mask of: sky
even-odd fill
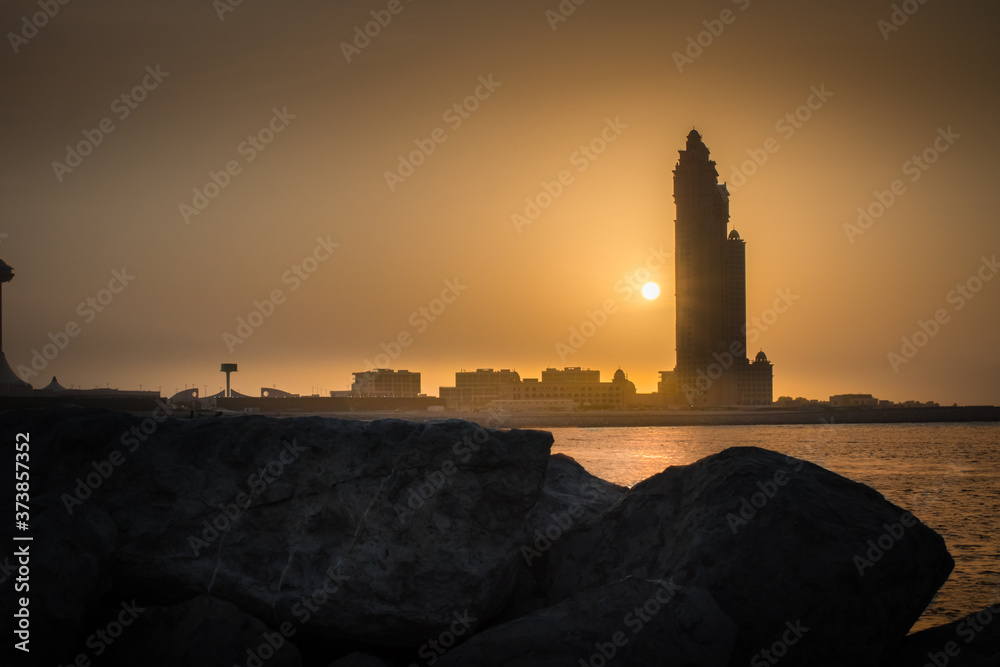
[[[600,369],[606,382],[620,366],[643,392],[655,391],[659,371],[675,367],[672,171],[690,129],[698,128],[731,192],[732,225],[747,242],[747,305],[752,356],[762,348],[774,364],[774,397],[871,393],[883,399],[1000,405],[1000,265],[998,157],[997,5],[983,0],[882,2],[570,0],[484,2],[189,0],[166,2],[7,0],[0,5],[2,101],[0,256],[17,274],[3,289],[3,348],[10,365],[37,388],[56,376],[64,386],[220,390],[220,363],[238,363],[233,388],[252,396],[269,386],[304,394],[348,389],[354,372],[377,366],[422,372],[423,392],[434,396],[462,370],[511,368],[530,378],[550,366]],[[660,284],[661,297],[647,301],[635,288],[648,280]]]

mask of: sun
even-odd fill
[[[645,298],[649,300],[653,300],[657,298],[660,293],[660,289],[658,285],[653,282],[649,282],[644,285],[642,289],[642,293]]]

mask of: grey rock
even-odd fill
[[[593,476],[572,458],[563,454],[553,454],[548,461],[545,480],[540,498],[527,517],[519,550],[524,567],[519,571],[510,604],[500,615],[500,620],[509,620],[548,606],[545,584],[547,573],[548,552],[563,535],[594,520],[623,497],[627,489]]]
[[[676,667],[725,667],[728,663],[737,627],[720,609],[706,589],[697,587],[679,588],[671,582],[627,578],[621,581],[579,593],[555,605],[482,632],[443,656],[437,664],[443,667],[544,667],[611,664],[644,666],[666,664]]]
[[[529,515],[526,525],[527,531],[531,537],[544,536],[553,539],[570,528],[580,526],[590,522],[621,499],[628,489],[593,476],[582,466],[569,456],[557,453],[552,455],[548,461],[545,480],[541,496]]]
[[[117,540],[117,529],[110,517],[97,506],[79,507],[72,515],[66,512],[58,498],[52,494],[38,494],[29,504],[29,531],[19,534],[31,536],[31,541],[7,541],[10,550],[0,564],[10,564],[11,570],[5,583],[2,607],[5,618],[11,619],[21,606],[17,602],[22,597],[29,599],[30,640],[28,645],[31,658],[41,664],[59,664],[74,657],[81,639],[100,629],[92,626],[90,617],[112,585],[113,555]],[[20,550],[27,549],[28,580],[19,584]]]
[[[330,663],[328,667],[387,667],[387,663],[376,657],[358,652],[356,652],[336,660]]]
[[[765,651],[785,665],[880,665],[921,614],[954,565],[941,537],[872,489],[807,462],[757,448],[732,448],[687,466],[673,467],[637,485],[599,520],[565,535],[550,552],[550,597],[554,602],[628,576],[672,579],[684,586],[704,586],[738,627],[731,665],[745,665],[755,659],[766,661]]]
[[[928,664],[938,664],[949,667],[1000,667],[1000,602],[967,615],[961,619],[941,626],[930,628],[908,635],[885,667],[923,667]]]
[[[292,642],[294,635],[284,636],[279,629],[271,629],[260,620],[246,614],[229,602],[203,596],[176,605],[143,608],[122,635],[99,660],[102,665],[169,667],[180,665],[188,667],[214,667],[263,663],[270,667],[300,667],[302,663],[298,650]]]
[[[116,451],[122,461],[84,504],[109,515],[119,531],[114,560],[115,587],[160,604],[177,603],[203,594],[222,599],[273,625],[286,620],[319,637],[380,645],[415,646],[452,623],[453,613],[466,611],[480,620],[494,616],[507,601],[520,565],[518,549],[525,519],[540,497],[552,435],[533,431],[490,431],[466,422],[452,421],[421,424],[389,420],[368,423],[318,418],[275,419],[262,417],[206,420],[147,419],[105,411],[61,408],[0,415],[0,428],[31,428],[39,463],[37,484],[56,493],[72,493],[75,478]]]

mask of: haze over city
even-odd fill
[[[0,9],[8,50],[1,63],[6,90],[0,255],[17,273],[4,290],[4,350],[11,367],[34,370],[26,379],[40,388],[55,374],[64,386],[173,389],[194,385],[214,393],[223,383],[219,363],[239,363],[233,388],[254,396],[264,385],[301,393],[348,389],[352,373],[376,366],[419,371],[428,395],[454,383],[454,371],[507,367],[534,378],[547,366],[601,369],[605,381],[620,366],[643,393],[656,390],[657,372],[675,367],[673,170],[692,126],[701,133],[730,192],[731,225],[747,242],[748,353],[763,349],[774,364],[774,397],[866,392],[884,399],[1000,404],[1000,297],[997,169],[995,5],[980,2],[928,3],[658,2],[410,2],[274,3],[191,0],[152,7],[119,1],[59,5],[38,22],[39,3],[17,0]],[[54,358],[32,368],[33,355],[74,325],[79,329]],[[639,289],[649,281],[660,285],[659,298],[645,299]]]

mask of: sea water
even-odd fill
[[[757,446],[808,460],[853,480],[867,484],[941,534],[957,565],[913,630],[944,624],[1000,601],[1000,424],[967,424],[871,424],[816,425],[567,428],[544,429],[554,433],[553,452],[562,452],[574,458],[595,476],[628,487],[671,466],[688,464],[732,446]]]

